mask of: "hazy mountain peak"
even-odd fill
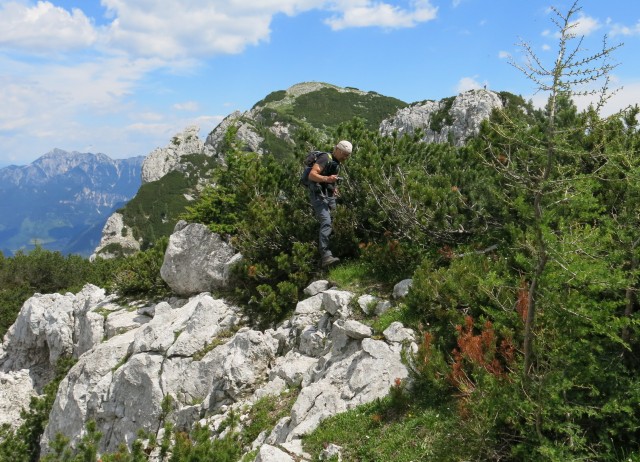
[[[19,249],[30,249],[35,242],[49,249],[89,255],[100,239],[100,231],[107,217],[118,207],[133,197],[140,185],[140,174],[143,157],[114,160],[103,154],[71,152],[56,148],[25,166],[0,168],[0,251],[10,254]]]

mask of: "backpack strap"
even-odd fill
[[[310,172],[314,165],[317,161],[318,157],[323,154],[327,154],[328,158],[327,164],[321,173],[324,174],[326,168],[330,166],[333,161],[333,157],[331,153],[320,151],[311,151],[305,159],[304,164],[305,167],[300,179],[300,183],[305,186],[309,186],[309,181],[308,177]]]

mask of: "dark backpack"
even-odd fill
[[[329,153],[321,151],[313,151],[308,154],[303,162],[304,169],[300,178],[300,183],[304,186],[309,187],[310,182],[308,178],[310,172],[317,160],[320,155],[324,154],[328,154],[329,161],[326,166],[322,173],[324,175],[328,174],[326,172],[332,168],[334,163],[332,155]]]

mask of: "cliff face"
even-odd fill
[[[113,451],[122,443],[131,444],[140,429],[162,438],[163,424],[170,420],[177,428],[188,430],[197,422],[211,428],[214,434],[221,434],[226,426],[221,423],[233,413],[240,416],[241,427],[248,424],[247,411],[259,398],[297,392],[292,410],[270,431],[262,434],[243,450],[257,449],[266,454],[281,448],[301,448],[300,437],[314,430],[327,417],[385,396],[397,379],[406,380],[408,372],[400,357],[403,348],[416,349],[413,332],[395,323],[376,340],[370,327],[353,319],[352,293],[329,286],[328,281],[317,281],[306,289],[307,298],[299,302],[293,316],[273,329],[261,330],[252,325],[232,303],[212,297],[209,292],[191,293],[225,282],[214,277],[200,287],[192,287],[183,298],[172,298],[152,305],[140,304],[133,310],[118,304],[100,288],[88,284],[78,295],[36,295],[26,302],[0,348],[0,414],[4,423],[19,424],[19,409],[28,405],[29,397],[42,392],[42,386],[51,377],[54,364],[62,357],[72,356],[79,359],[61,383],[41,442],[45,453],[58,432],[77,443],[88,421],[95,420],[104,437],[101,444],[102,451]],[[180,225],[172,236],[162,273],[166,281],[175,285],[184,271],[223,274],[227,265],[239,259],[202,225]],[[369,296],[358,301],[365,311],[375,299]],[[186,268],[191,254],[205,255]],[[167,398],[174,404],[170,413],[162,410]],[[206,238],[203,244],[190,238],[195,235]],[[390,305],[379,300],[381,308]]]
[[[478,133],[482,122],[488,119],[493,109],[499,109],[503,107],[502,99],[495,92],[484,90],[471,90],[453,97],[437,101],[428,101],[414,104],[409,107],[401,109],[392,117],[384,120],[380,126],[380,134],[389,135],[395,131],[401,134],[412,134],[419,129],[424,133],[422,140],[428,143],[444,143],[451,142],[457,146],[462,146],[468,138]]]

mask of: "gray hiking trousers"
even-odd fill
[[[332,252],[329,249],[329,239],[332,232],[332,228],[331,211],[335,210],[336,206],[336,201],[334,196],[328,196],[318,187],[314,187],[313,182],[309,188],[309,197],[317,219],[320,225],[319,234],[319,250],[321,258],[332,256]]]

